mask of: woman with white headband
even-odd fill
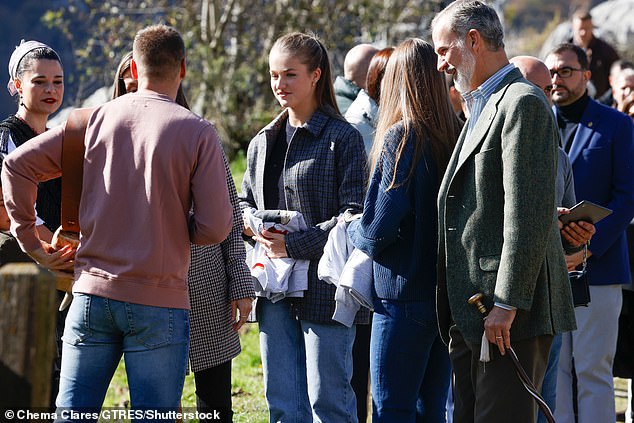
[[[64,76],[61,61],[58,54],[51,47],[37,41],[24,41],[16,48],[11,56],[8,67],[9,77],[7,88],[11,96],[18,96],[18,111],[0,123],[0,154],[4,157],[16,148],[47,129],[46,124],[49,116],[58,110],[62,103],[64,91]],[[37,203],[38,231],[42,240],[49,242],[52,236],[51,232],[56,230],[60,223],[61,197],[61,178],[39,184]]]
[[[60,57],[51,47],[37,41],[22,41],[12,54],[8,65],[9,77],[7,88],[11,96],[17,96],[18,109],[15,114],[8,117],[0,123],[0,154],[3,158],[24,143],[45,131],[48,117],[58,110],[62,102],[64,91],[64,76]],[[45,244],[51,242],[52,232],[60,225],[61,197],[61,178],[39,184],[36,205],[38,235]],[[53,365],[53,372],[51,380],[51,406],[53,407],[59,384],[59,372],[61,361],[61,344],[60,340],[64,326],[65,312],[60,312],[57,317],[56,338],[58,352]],[[60,299],[64,296],[60,291]]]

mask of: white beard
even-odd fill
[[[471,81],[474,73],[475,67],[475,57],[472,53],[465,49],[462,58],[462,62],[460,68],[456,67],[456,71],[454,81],[457,90],[462,94],[466,93],[470,91]]]

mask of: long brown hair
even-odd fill
[[[437,166],[438,175],[441,179],[461,129],[461,124],[452,109],[443,75],[436,70],[437,57],[432,46],[421,39],[410,38],[398,45],[389,60],[384,74],[378,121],[374,144],[370,153],[370,161],[372,170],[383,154],[386,133],[395,124],[402,120],[405,132],[397,148],[396,157],[384,157],[394,161],[392,180],[388,190],[395,187],[395,180],[401,155],[411,132],[414,136],[414,155],[405,182],[412,176],[425,147],[429,146]]]
[[[282,36],[276,40],[270,51],[276,50],[290,53],[299,58],[300,62],[307,66],[310,73],[318,68],[321,69],[321,75],[315,87],[315,92],[318,102],[318,107],[327,114],[333,117],[343,120],[335,99],[331,68],[328,53],[324,45],[315,35],[311,35],[298,32],[294,32]]]
[[[130,69],[132,60],[132,50],[123,56],[117,68],[114,78],[112,99],[118,98],[120,96],[127,93],[125,83],[123,79],[123,75]]]

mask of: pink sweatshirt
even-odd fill
[[[190,308],[186,280],[190,255],[190,241],[196,244],[218,243],[225,239],[232,225],[232,207],[229,200],[222,150],[217,133],[211,124],[172,101],[169,97],[146,91],[122,96],[99,107],[91,116],[86,133],[82,196],[80,206],[81,241],[76,255],[74,291],[133,303],[172,308]],[[2,184],[7,209],[12,220],[11,229],[24,251],[32,251],[41,246],[36,232],[34,208],[38,182],[61,176],[62,127],[60,126],[30,140],[5,158],[2,173]]]

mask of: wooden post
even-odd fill
[[[10,263],[0,268],[0,409],[17,408],[48,408],[50,404],[50,389],[52,366],[55,350],[55,328],[58,308],[54,275],[33,263]]]

